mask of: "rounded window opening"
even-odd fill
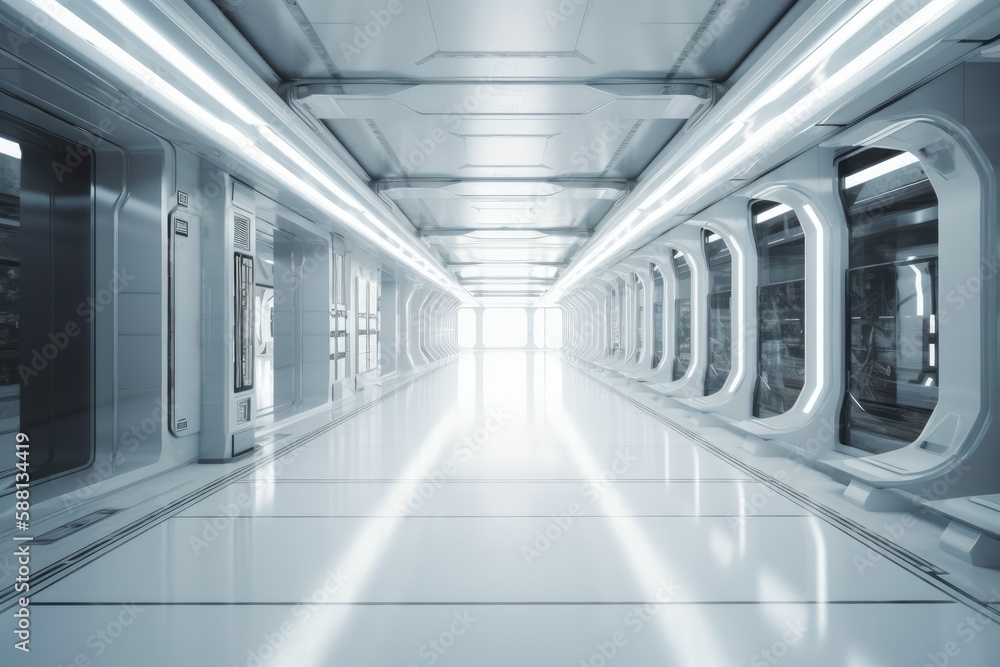
[[[664,313],[665,291],[665,284],[663,275],[658,266],[651,263],[650,267],[653,289],[652,293],[653,327],[653,341],[650,368],[654,370],[660,367],[664,357],[665,349]]]
[[[674,316],[674,333],[675,337],[673,367],[673,380],[677,381],[682,379],[687,373],[691,363],[692,351],[692,278],[691,267],[684,253],[679,250],[673,250],[671,260],[675,281]]]
[[[839,163],[840,191],[847,218],[849,234],[849,267],[846,280],[847,314],[846,394],[843,403],[841,439],[844,444],[875,454],[899,449],[914,442],[927,424],[938,401],[938,197],[917,157],[908,153],[872,147],[849,156]]]
[[[708,338],[707,342],[708,364],[705,381],[705,396],[713,395],[721,390],[729,377],[732,367],[732,259],[729,247],[719,234],[706,229],[703,233],[703,245],[709,271],[708,310]]]
[[[757,201],[751,207],[751,223],[757,249],[758,265],[757,309],[757,359],[758,375],[754,394],[753,417],[766,417],[785,414],[793,407],[804,386],[806,341],[805,324],[805,235],[795,211],[789,206],[770,201]]]

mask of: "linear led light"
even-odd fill
[[[553,296],[562,294],[582,278],[586,271],[620,250],[635,238],[670,214],[680,211],[713,184],[728,179],[732,171],[784,132],[794,123],[830,97],[836,91],[859,77],[862,72],[918,32],[935,24],[937,18],[962,0],[933,0],[827,79],[818,83],[814,90],[783,113],[759,129],[745,134],[735,148],[729,140],[746,127],[749,113],[761,109],[766,104],[753,104],[736,119],[728,124],[721,134],[693,156],[685,160],[685,165],[662,184],[638,208],[643,211],[670,192],[671,197],[658,208],[649,213],[623,235],[608,234],[581,257],[578,265],[571,268],[553,290]],[[892,0],[873,0],[850,19],[822,45],[787,75],[782,76],[779,90],[790,90],[791,83],[812,74],[833,53],[870,24],[872,19],[892,4]],[[683,181],[705,164],[714,165],[684,186]],[[772,88],[764,96],[765,102],[777,100]],[[726,151],[723,156],[713,155],[711,150]],[[542,301],[551,301],[548,294]],[[825,57],[818,59],[817,52]]]
[[[160,77],[95,28],[61,4],[39,0],[28,1],[70,32],[92,46],[117,65],[155,91],[184,113],[194,118],[219,137],[234,145],[266,172],[279,178],[285,185],[322,210],[354,230],[420,274],[432,279],[448,292],[466,302],[471,298],[460,286],[412,255],[401,252],[400,243],[394,240],[396,234],[380,221],[363,211],[373,225],[366,224],[334,202],[335,198],[347,199],[350,203],[354,203],[340,187],[322,175],[321,169],[304,155],[286,143],[257,116],[235,101],[234,113],[250,125],[298,167],[332,191],[329,196],[304,181],[301,173],[295,174],[259,148],[257,141],[216,116]],[[99,4],[139,38],[153,47],[161,57],[176,58],[175,62],[190,63],[189,59],[118,0],[96,0]],[[229,99],[222,86],[201,69],[194,66],[192,81],[216,99]]]
[[[756,223],[759,224],[767,222],[792,211],[792,207],[783,204],[779,204],[763,212],[756,216]]]
[[[771,84],[767,91],[744,110],[740,118],[748,118],[766,106],[780,99],[791,91],[794,86],[814,74],[817,69],[829,61],[836,51],[857,34],[875,24],[877,17],[891,7],[898,0],[873,0],[854,15],[827,40],[821,44],[805,58],[790,72]]]
[[[825,371],[824,354],[826,349],[825,338],[825,333],[827,329],[827,318],[826,311],[822,306],[825,297],[826,261],[827,250],[821,221],[811,205],[806,204],[803,208],[807,219],[812,226],[819,241],[816,258],[817,265],[816,270],[815,292],[813,296],[817,320],[816,331],[815,359],[814,364],[816,371],[816,382],[812,393],[803,407],[803,412],[809,414],[814,410],[823,393],[825,386]]]
[[[276,148],[303,170],[325,186],[334,194],[355,207],[360,208],[354,198],[345,191],[331,179],[318,169],[316,165],[306,158],[301,152],[296,150],[282,138],[270,127],[266,125],[258,125],[258,130],[263,138]]]
[[[923,274],[919,268],[915,265],[909,265],[915,275],[916,316],[920,317],[924,317],[925,311],[925,297],[923,287]]]
[[[165,62],[170,63],[211,97],[220,101],[231,112],[242,121],[252,125],[263,124],[263,120],[244,105],[206,72],[120,0],[93,0],[103,10],[154,50]]]
[[[669,180],[657,189],[638,207],[640,211],[644,211],[667,195],[677,182],[696,170],[701,165],[692,159]],[[708,143],[700,152],[705,155],[711,155],[717,151],[722,150],[746,128],[745,124],[738,122],[733,122],[726,125],[722,132]]]
[[[903,153],[899,155],[874,165],[857,173],[849,175],[845,179],[845,188],[850,189],[869,182],[898,170],[902,169],[913,164],[919,163],[919,159],[914,155],[910,153]]]
[[[21,160],[22,156],[20,146],[17,142],[1,137],[0,138],[0,154],[6,155],[15,159]]]
[[[170,100],[185,113],[197,119],[231,142],[251,146],[250,140],[238,132],[234,127],[211,114],[173,86],[162,79],[108,38],[60,4],[41,0],[29,0],[30,3],[60,24],[69,32],[84,41],[166,99]]]

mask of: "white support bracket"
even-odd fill
[[[953,520],[949,524],[940,538],[940,546],[941,550],[975,566],[996,568],[1000,566],[1000,541],[964,524]]]
[[[886,489],[876,488],[853,479],[845,490],[843,495],[847,501],[867,511],[881,512],[900,511],[911,509],[913,505],[908,500]]]

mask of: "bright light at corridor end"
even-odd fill
[[[839,28],[798,59],[790,70],[759,73],[765,66],[777,68],[768,59],[756,67],[682,140],[674,154],[681,157],[670,170],[646,183],[602,229],[549,291],[538,301],[538,306],[554,305],[590,273],[603,267],[639,237],[659,223],[685,211],[710,193],[711,189],[734,178],[750,156],[766,154],[767,146],[787,132],[790,125],[801,121],[800,132],[812,127],[818,118],[839,106],[852,89],[866,81],[865,70],[879,64],[883,69],[919,41],[940,30],[951,20],[981,4],[984,0],[931,0],[916,12],[910,0],[871,0],[861,3]],[[788,96],[796,84],[815,82],[808,94],[791,95],[792,104],[780,114],[769,110],[769,104]],[[842,58],[846,64],[828,76],[823,70],[840,52],[860,55]],[[870,31],[879,21],[894,28],[887,31]],[[851,44],[870,34],[877,39]],[[745,87],[753,93],[740,99]]]
[[[70,33],[112,61],[123,72],[158,94],[164,102],[183,114],[200,122],[203,129],[222,144],[231,146],[254,166],[275,178],[310,204],[347,226],[380,249],[459,300],[469,304],[476,304],[475,300],[435,258],[421,248],[417,239],[404,237],[381,220],[363,203],[327,175],[328,170],[282,138],[262,119],[221,83],[194,62],[154,27],[145,21],[123,0],[94,0],[93,3],[154,51],[166,63],[171,64],[179,75],[205,93],[209,99],[220,101],[241,127],[234,126],[176,88],[92,25],[55,0],[27,0],[30,4]],[[275,158],[280,155],[289,160],[298,170],[292,171]]]

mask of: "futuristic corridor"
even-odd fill
[[[991,667],[1000,666],[1000,418],[1000,0],[0,0],[0,607],[1,667]]]

